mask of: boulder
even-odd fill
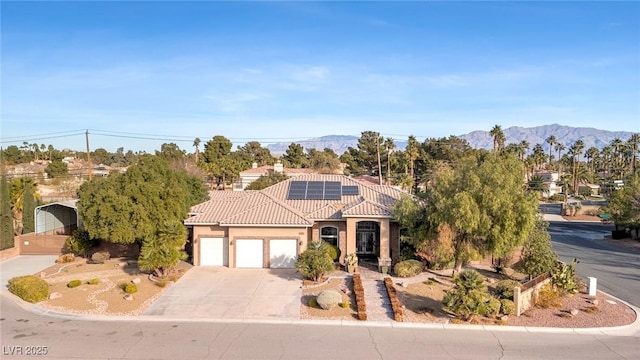
[[[338,292],[334,290],[324,290],[318,295],[316,299],[318,304],[322,309],[329,310],[339,305],[342,301],[342,295]]]
[[[134,299],[134,298],[132,294],[127,294],[122,298],[125,300],[129,301],[133,301]]]
[[[597,306],[599,303],[600,302],[596,299],[594,299],[593,301],[592,299],[592,304]]]
[[[138,277],[137,277],[133,279],[132,278],[131,283],[135,284],[139,284],[141,283],[141,279]]]
[[[106,261],[110,259],[110,253],[107,251],[101,251],[94,253],[91,257],[91,262],[95,264],[102,264]]]
[[[58,292],[51,292],[53,293],[49,294],[49,299],[57,299],[62,297],[62,294]]]
[[[572,309],[571,311],[570,309],[570,313],[572,316],[576,316],[579,312],[580,311],[576,309]]]

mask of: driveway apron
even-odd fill
[[[1,288],[7,292],[8,280],[14,277],[26,275],[34,275],[47,268],[55,264],[58,257],[57,255],[20,255],[0,262],[0,281],[2,285]]]
[[[145,315],[168,316],[186,318],[249,319],[299,319],[301,292],[301,276],[291,269],[231,269],[223,267],[193,267],[165,292],[145,311]]]

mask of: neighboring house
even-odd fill
[[[587,194],[591,196],[595,196],[600,195],[600,186],[596,184],[584,183],[579,183],[578,186],[578,194]]]
[[[262,190],[238,192],[226,191],[211,192],[211,200],[192,207],[189,218],[184,221],[189,230],[194,265],[212,265],[236,268],[293,268],[296,256],[306,249],[310,242],[322,240],[340,247],[340,263],[348,253],[356,253],[361,258],[377,259],[380,264],[387,265],[399,255],[400,226],[392,217],[392,209],[404,192],[393,187],[382,185],[367,185],[343,175],[329,175],[311,174],[289,179]]]
[[[556,171],[541,170],[535,172],[533,176],[539,176],[543,179],[543,183],[544,191],[545,196],[552,196],[556,194],[562,193],[562,187],[556,183],[560,180],[559,173]]]
[[[248,185],[257,180],[262,176],[266,176],[274,172],[284,173],[286,175],[290,177],[316,173],[316,170],[305,168],[296,169],[290,168],[285,168],[282,163],[278,161],[274,166],[268,165],[258,167],[256,162],[252,163],[252,168],[243,171],[239,173],[239,180],[233,184],[233,191],[241,191],[246,189]]]

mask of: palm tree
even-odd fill
[[[54,149],[53,145],[49,144],[51,145],[48,145],[47,149],[49,153],[49,159],[51,162],[52,158],[52,153]]]
[[[610,175],[610,172],[612,157],[613,152],[611,146],[604,146],[601,151],[602,162],[603,164],[605,174],[605,178],[608,179]]]
[[[406,153],[409,159],[410,167],[410,173],[411,179],[414,179],[415,164],[415,160],[419,157],[419,145],[414,135],[409,135],[408,142],[406,146]]]
[[[561,153],[564,149],[565,151],[565,147],[562,143],[556,142],[555,146],[555,150],[558,152],[558,176],[561,176],[562,169],[561,166],[562,165],[561,160]]]
[[[636,133],[632,134],[630,138],[628,139],[627,143],[632,151],[631,163],[631,167],[632,175],[636,175],[637,171],[637,159],[639,154],[640,138],[640,134]]]
[[[619,165],[624,145],[623,141],[619,138],[615,138],[610,144],[613,150],[615,159],[614,165]]]
[[[394,150],[396,146],[394,142],[393,138],[389,137],[385,139],[384,144],[385,148],[387,152],[387,166],[386,181],[387,185],[389,185],[391,180],[391,155]]]
[[[599,154],[599,150],[595,147],[590,147],[590,148],[586,150],[585,155],[587,159],[587,164],[590,165],[591,169],[591,173],[595,173],[595,160]]]
[[[489,133],[493,138],[493,149],[494,153],[497,153],[501,151],[504,146],[505,138],[504,134],[500,126],[498,125],[494,125],[494,126]]]
[[[519,145],[519,153],[522,161],[524,161],[525,156],[528,150],[530,145],[528,141],[524,140],[522,140]]]
[[[574,196],[577,191],[577,178],[576,173],[580,155],[581,155],[584,148],[584,143],[582,140],[578,140],[573,144],[571,145],[569,150],[572,156],[573,169],[572,173],[573,181],[574,181],[573,188]]]
[[[195,148],[195,160],[196,164],[198,164],[199,158],[199,146],[201,142],[201,139],[197,137],[194,140],[193,145]]]
[[[548,165],[550,168],[551,160],[551,156],[553,145],[557,143],[557,140],[555,136],[554,135],[550,135],[545,141],[548,145],[549,143],[549,154]]]

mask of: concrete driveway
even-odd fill
[[[221,267],[193,267],[182,278],[156,300],[146,311],[143,315],[153,315],[203,319],[207,318],[220,319],[298,319],[300,309],[302,277],[291,269],[232,269]]]
[[[58,257],[57,255],[20,255],[0,262],[0,281],[2,290],[7,290],[8,280],[14,277],[26,275],[34,275],[47,268],[54,265]]]

